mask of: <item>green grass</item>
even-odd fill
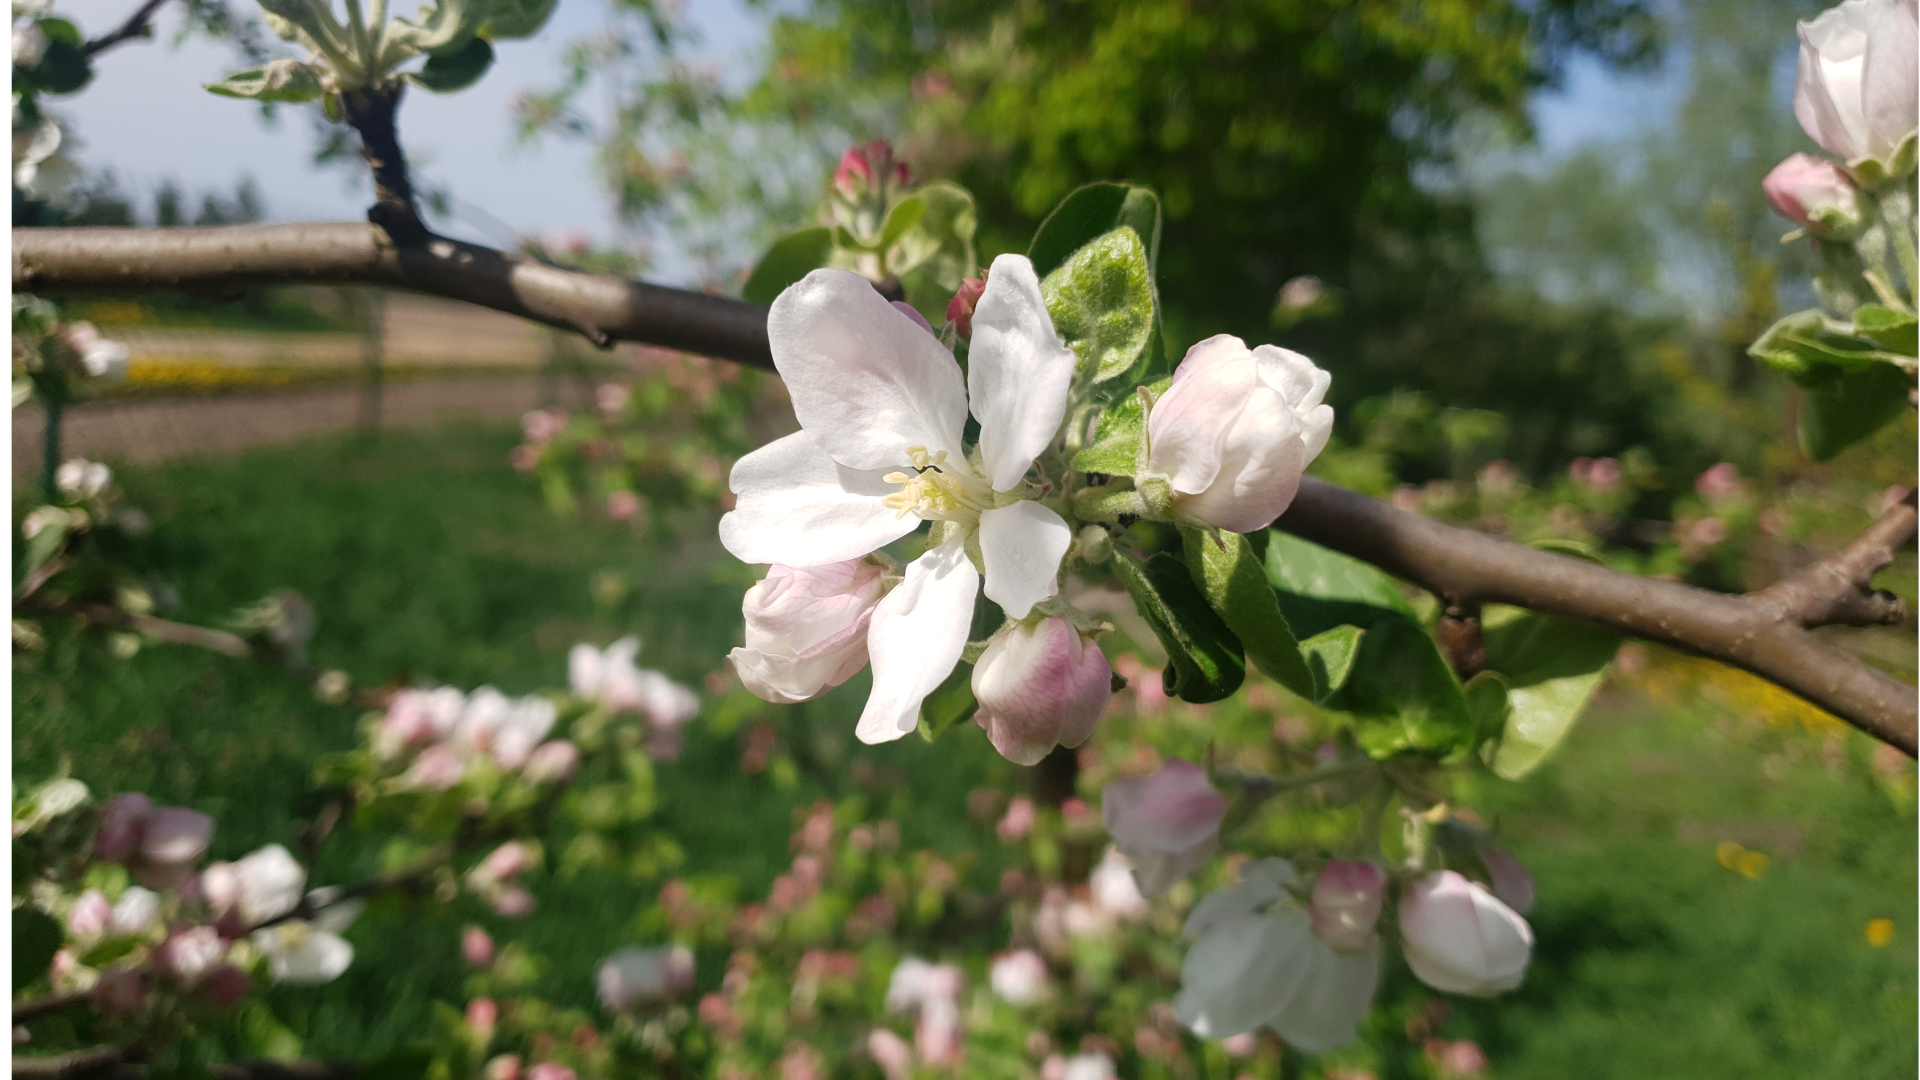
[[[1477,780],[1464,801],[1500,818],[1506,838],[1539,879],[1538,955],[1524,989],[1495,1003],[1459,1002],[1444,1034],[1480,1040],[1500,1078],[1907,1077],[1916,1073],[1915,816],[1872,781],[1859,736],[1831,772],[1808,736],[1715,723],[1691,711],[1660,713],[1635,696],[1611,695],[1548,768],[1519,785]],[[709,510],[686,514],[660,543],[602,523],[560,521],[544,511],[536,485],[505,467],[512,431],[457,427],[430,434],[391,434],[370,445],[349,438],[121,474],[131,502],[151,512],[156,526],[140,555],[181,594],[180,619],[208,622],[283,585],[303,592],[319,616],[312,665],[347,669],[362,686],[410,678],[523,692],[564,683],[567,647],[638,632],[646,643],[641,660],[697,687],[735,642],[742,571],[719,555]],[[125,663],[51,625],[47,651],[15,661],[15,778],[39,779],[64,759],[99,794],[135,789],[210,812],[220,822],[215,857],[294,837],[314,756],[353,745],[358,709],[317,703],[304,677],[178,648],[151,647]],[[537,880],[542,914],[523,926],[497,920],[471,903],[374,909],[350,933],[366,961],[326,989],[275,989],[275,1009],[306,1037],[306,1053],[365,1058],[417,1035],[434,1000],[462,1001],[456,929],[470,919],[547,956],[540,993],[562,1004],[588,1004],[593,963],[617,945],[655,887],[607,874]],[[758,895],[787,861],[791,813],[824,790],[807,776],[788,788],[738,770],[739,737],[694,727],[682,762],[659,769],[664,806],[657,820],[687,851],[686,873],[739,874],[743,895]],[[906,841],[955,849],[981,838],[964,817],[966,791],[1015,779],[972,730],[869,749],[850,740],[861,684],[801,709],[786,738],[838,773],[854,757],[905,768],[913,796]],[[372,845],[350,831],[327,849],[319,881],[350,880],[372,866]],[[1733,839],[1772,857],[1759,881],[1723,868],[1713,848]],[[618,605],[596,604],[588,580],[611,569],[635,586]],[[1898,934],[1889,947],[1868,946],[1862,929],[1876,917],[1893,918]],[[1398,1003],[1421,993],[1391,964],[1382,1001]],[[702,957],[704,984],[718,979],[721,957]]]

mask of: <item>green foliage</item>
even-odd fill
[[[1806,391],[1805,408],[1801,418],[1800,436],[1803,449],[1814,461],[1828,461],[1911,410],[1908,398],[1914,388],[1911,376],[1891,364],[1878,363],[1862,369],[1849,371],[1830,365],[1809,372],[1800,379]]]
[[[788,287],[798,282],[813,270],[828,265],[834,242],[834,231],[822,225],[795,232],[775,242],[752,270],[741,291],[743,299],[769,305]]]
[[[483,76],[494,60],[494,50],[486,39],[475,35],[458,49],[429,56],[421,69],[406,76],[409,82],[435,93],[451,93],[470,87]]]
[[[1141,562],[1125,554],[1117,554],[1114,564],[1139,613],[1146,619],[1170,660],[1163,674],[1166,693],[1194,704],[1223,700],[1238,690],[1246,675],[1241,643],[1207,604],[1182,559],[1160,551]]]
[[[1300,647],[1279,606],[1260,559],[1244,535],[1182,527],[1185,558],[1195,582],[1213,609],[1238,638],[1260,671],[1303,698],[1322,701],[1333,689],[1326,679],[1337,673],[1323,670],[1319,679],[1301,655]]]
[[[216,83],[206,85],[205,89],[217,95],[270,102],[299,103],[318,99],[325,91],[319,75],[313,65],[289,59],[275,60],[264,67],[231,75]]]
[[[929,742],[936,740],[954,725],[971,719],[978,706],[971,687],[974,665],[963,661],[956,665],[952,673],[922,702],[918,732]]]
[[[1157,270],[1162,220],[1160,200],[1150,188],[1103,181],[1084,185],[1065,197],[1038,225],[1026,251],[1038,275],[1047,276],[1067,262],[1079,249],[1118,228],[1130,228],[1144,244],[1149,270]]]
[[[1056,330],[1079,359],[1075,380],[1082,386],[1104,387],[1108,398],[1130,393],[1153,358],[1149,349],[1156,321],[1154,286],[1146,250],[1131,226],[1122,226],[1085,244],[1042,280],[1041,291]]]
[[[1402,617],[1389,616],[1367,628],[1361,639],[1351,674],[1332,706],[1355,715],[1355,734],[1362,749],[1378,760],[1407,752],[1422,752],[1444,759],[1472,748],[1478,727],[1457,679],[1429,636],[1418,625]]]
[[[1372,566],[1280,531],[1270,531],[1266,547],[1265,566],[1268,579],[1277,590],[1281,608],[1294,633],[1309,639],[1342,625],[1366,628],[1393,614],[1412,618],[1413,609],[1392,579]]]
[[[12,985],[15,992],[45,977],[53,958],[63,941],[63,929],[54,919],[32,907],[18,907],[13,910],[11,923]]]
[[[1092,442],[1077,453],[1072,462],[1074,469],[1084,472],[1126,476],[1135,475],[1144,465],[1143,454],[1146,447],[1146,421],[1150,400],[1156,400],[1172,382],[1169,377],[1143,386],[1104,409],[1096,425]]]
[[[1497,775],[1515,780],[1531,772],[1562,744],[1598,688],[1622,641],[1619,635],[1584,623],[1507,608],[1488,608],[1483,613],[1483,637],[1489,669],[1505,677],[1507,706],[1499,742],[1489,762]]]

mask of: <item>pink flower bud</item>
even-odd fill
[[[1432,1056],[1439,1075],[1445,1080],[1471,1080],[1485,1075],[1488,1065],[1485,1055],[1476,1043],[1466,1040],[1443,1043]]]
[[[922,1005],[915,1031],[915,1046],[921,1060],[936,1068],[958,1067],[964,1059],[964,1038],[958,1004],[950,998],[938,997],[929,999]]]
[[[528,441],[535,443],[543,443],[552,439],[564,431],[568,421],[567,413],[559,410],[534,410],[525,414],[522,419],[522,430]]]
[[[464,1015],[465,1023],[479,1041],[483,1044],[491,1039],[498,1017],[499,1010],[495,1002],[489,998],[481,997],[472,1000],[467,1004]]]
[[[130,1017],[139,1013],[146,1003],[147,991],[140,974],[124,969],[113,969],[102,973],[90,993],[92,1004],[103,1016]]]
[[[605,383],[596,388],[596,404],[601,412],[610,416],[617,414],[624,410],[631,396],[630,388],[616,383]]]
[[[1044,960],[1029,948],[998,955],[991,962],[989,977],[991,988],[996,995],[1013,1005],[1022,1006],[1034,1004],[1046,995],[1048,988],[1048,971]]]
[[[972,673],[972,688],[979,706],[974,718],[1004,758],[1021,765],[1035,765],[1057,745],[1076,748],[1090,737],[1111,696],[1111,667],[1096,644],[1064,618],[1048,617],[1014,624],[991,640]]]
[[[884,567],[876,561],[858,559],[807,568],[795,568],[777,564],[744,595],[743,608],[746,624],[745,647],[733,649],[729,658],[745,687],[762,699],[783,704],[813,699],[847,680],[868,663],[867,630],[874,608],[885,594]]]
[[[1373,940],[1384,897],[1386,878],[1383,870],[1372,862],[1335,860],[1325,866],[1316,880],[1312,893],[1309,909],[1314,929],[1328,945],[1341,952],[1357,952],[1367,948]]]
[[[504,918],[516,918],[523,917],[531,913],[537,905],[537,900],[527,889],[517,886],[502,891],[493,901],[493,911]]]
[[[1857,191],[1847,173],[1833,162],[1798,152],[1780,163],[1762,180],[1762,189],[1769,203],[1777,213],[1817,236],[1828,238],[1849,235],[1863,223],[1864,218]]]
[[[522,773],[523,778],[531,784],[563,783],[571,780],[577,773],[581,760],[580,752],[574,744],[565,740],[553,740],[540,745],[529,757]]]
[[[1171,489],[1174,508],[1185,516],[1230,531],[1246,533],[1266,528],[1291,502],[1306,467],[1323,448],[1331,432],[1333,409],[1321,402],[1332,378],[1301,354],[1267,344],[1251,350],[1236,336],[1218,335],[1193,346],[1174,373],[1172,384],[1154,404],[1148,416],[1149,473],[1165,478]]]
[[[196,986],[206,978],[222,960],[227,945],[213,926],[201,925],[174,932],[156,949],[155,960],[158,969],[174,978],[182,985],[190,988]]]
[[[77,898],[68,916],[67,927],[69,936],[84,944],[89,944],[103,936],[107,929],[112,915],[112,906],[103,893],[95,889],[88,889]]]
[[[463,747],[447,742],[429,747],[418,756],[401,779],[404,786],[444,791],[457,786],[465,776],[470,753]]]
[[[642,500],[638,494],[629,490],[615,490],[606,496],[605,511],[610,520],[619,521],[631,521],[639,515],[642,508]]]
[[[495,946],[491,937],[483,928],[476,926],[467,926],[463,932],[461,942],[461,953],[467,964],[476,968],[487,968],[493,961],[495,954]]]
[[[577,1080],[575,1070],[555,1062],[543,1062],[534,1065],[528,1072],[528,1080]]]
[[[115,796],[105,804],[94,844],[95,855],[102,860],[113,862],[124,862],[131,858],[138,850],[147,819],[153,810],[153,802],[143,794],[129,793]]]
[[[220,1007],[228,1007],[242,1000],[251,989],[251,978],[245,971],[231,964],[221,963],[210,970],[200,984],[200,992],[211,1003]]]
[[[870,1033],[866,1043],[868,1054],[879,1067],[887,1080],[909,1080],[912,1072],[912,1050],[908,1043],[893,1031],[885,1028],[875,1028]]]
[[[603,962],[596,975],[596,986],[602,1004],[612,1012],[625,1012],[644,1004],[660,1002],[685,993],[693,987],[695,974],[695,958],[689,947],[677,945],[655,948],[628,948],[617,951]]]
[[[949,323],[953,324],[960,339],[970,341],[973,315],[986,287],[985,276],[981,278],[963,278],[962,283],[950,302],[946,315]]]
[[[530,846],[519,841],[506,841],[484,858],[475,871],[476,875],[490,882],[507,882],[534,865],[535,853]]]
[[[1109,847],[1103,858],[1090,875],[1089,886],[1094,902],[1094,910],[1100,915],[1124,919],[1135,919],[1146,915],[1149,905],[1138,884],[1137,869],[1117,847]],[[1103,933],[1105,928],[1096,922],[1085,925],[1086,932]],[[1069,932],[1075,931],[1070,922],[1075,911],[1069,906]]]
[[[1161,894],[1175,882],[1203,866],[1218,847],[1218,830],[1230,803],[1214,789],[1203,768],[1174,757],[1150,775],[1111,782],[1102,791],[1102,811],[1107,830],[1132,863],[1142,891],[1149,896]]]
[[[503,1054],[490,1059],[486,1064],[484,1072],[485,1080],[520,1080],[522,1072],[520,1059],[517,1055]]]
[[[1025,797],[1016,797],[1009,802],[1006,812],[995,828],[1001,840],[1010,843],[1023,838],[1030,833],[1036,820],[1036,807],[1032,800]]]
[[[832,181],[833,185],[846,199],[856,199],[865,193],[873,181],[873,169],[863,147],[854,147],[845,152],[837,168]]]
[[[139,849],[142,859],[154,863],[178,866],[191,865],[205,855],[214,831],[214,821],[207,815],[184,808],[169,807],[156,810],[147,818]]]
[[[1250,1056],[1256,1051],[1258,1044],[1257,1036],[1252,1032],[1246,1032],[1227,1037],[1221,1040],[1223,1047],[1231,1058],[1242,1058]]]
[[[1524,916],[1533,908],[1536,897],[1534,879],[1524,864],[1511,854],[1496,846],[1490,844],[1479,847],[1478,852],[1488,872],[1493,894],[1515,912]]]
[[[1407,885],[1400,907],[1399,920],[1407,961],[1416,976],[1433,988],[1448,992],[1487,996],[1515,988],[1522,983],[1533,945],[1533,935],[1526,921],[1484,887],[1453,871],[1435,871]]]
[[[1737,467],[1727,462],[1721,462],[1703,471],[1696,479],[1694,484],[1696,492],[1704,498],[1711,500],[1723,499],[1739,494],[1742,485]]]

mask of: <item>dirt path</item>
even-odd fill
[[[350,429],[360,422],[361,388],[345,386],[309,390],[90,404],[69,410],[63,422],[63,457],[85,457],[113,463],[149,464],[182,457],[225,454]],[[385,386],[381,423],[387,427],[421,426],[454,419],[511,420],[540,405],[540,380],[530,375],[496,378],[483,377],[395,382]],[[40,467],[45,413],[30,404],[13,413],[12,469],[15,476],[32,476]]]

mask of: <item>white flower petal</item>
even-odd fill
[[[964,538],[958,535],[909,564],[903,581],[874,610],[867,637],[874,679],[871,694],[855,731],[860,741],[871,744],[896,740],[917,727],[920,704],[953,670],[966,644],[980,578],[964,551]]]
[[[350,967],[354,954],[353,946],[337,934],[321,930],[309,930],[298,942],[289,946],[266,950],[274,981],[294,984],[315,985],[329,982],[337,978]]]
[[[1356,1037],[1358,1026],[1370,1011],[1378,982],[1380,966],[1380,945],[1377,936],[1361,952],[1341,953],[1316,938],[1307,951],[1309,965],[1300,990],[1272,1024],[1281,1037],[1304,1053],[1322,1053],[1348,1044]]]
[[[1169,476],[1174,491],[1192,493],[1207,490],[1221,470],[1221,455],[1233,423],[1220,421],[1239,415],[1258,383],[1254,366],[1243,362],[1248,351],[1242,339],[1223,333],[1194,345],[1176,369],[1173,383],[1154,404],[1148,416],[1149,457],[1153,470]]]
[[[914,530],[922,520],[911,514],[902,516],[881,501],[898,488],[883,482],[878,471],[860,471],[837,464],[808,430],[775,441],[743,457],[734,467],[729,483],[738,497],[736,508],[723,516],[719,526],[721,542],[734,556],[748,563],[778,563],[802,568],[861,557]]]
[[[1202,1038],[1223,1038],[1247,1032],[1273,1021],[1291,1005],[1309,970],[1307,954],[1314,941],[1306,912],[1292,908],[1229,920],[1202,937],[1190,950],[1183,966],[1180,991],[1173,1005],[1179,1019]]]
[[[1299,884],[1298,875],[1288,860],[1276,858],[1253,860],[1241,867],[1241,882],[1216,891],[1201,900],[1190,913],[1182,931],[1183,935],[1190,938],[1200,937],[1215,926],[1230,919],[1248,914],[1263,905],[1282,899],[1286,895],[1285,888]]]
[[[1011,491],[1019,484],[1034,461],[1052,443],[1064,418],[1076,362],[1076,356],[1061,340],[1048,314],[1032,264],[1023,255],[1003,254],[993,261],[987,283],[973,316],[967,381],[972,411],[981,424],[980,447],[986,477],[997,491]]]
[[[768,333],[774,362],[788,390],[799,422],[835,461],[854,469],[882,469],[907,465],[906,447],[918,445],[963,461],[962,433],[967,413],[966,393],[958,363],[937,340],[886,301],[864,277],[846,270],[817,269],[781,294],[768,315]]]
[[[982,512],[979,525],[979,543],[985,571],[985,594],[999,605],[1010,619],[1024,619],[1036,603],[1053,597],[1058,592],[1058,568],[1072,541],[1072,530],[1058,514],[1037,502],[1027,500]]]

